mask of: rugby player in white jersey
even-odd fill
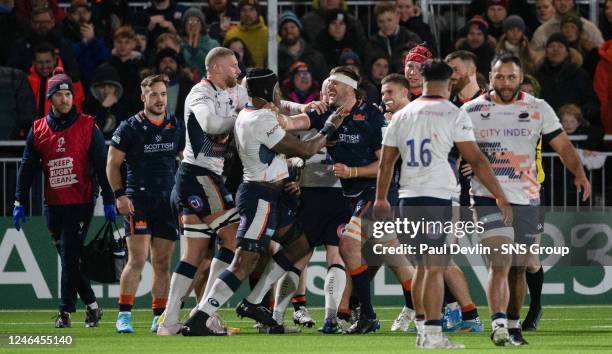
[[[350,312],[338,313],[339,308],[347,280],[345,266],[338,249],[339,239],[338,232],[342,225],[350,218],[346,201],[343,196],[339,179],[333,173],[333,161],[325,147],[304,162],[303,169],[300,174],[300,206],[297,218],[312,248],[325,244],[326,251],[327,271],[324,282],[325,298],[325,305],[324,326],[318,330],[323,333],[337,333],[350,327]],[[274,317],[278,323],[283,323],[284,313],[290,300],[300,294],[298,281],[293,272],[288,272],[279,282],[276,288],[276,293],[274,309]],[[298,307],[294,313],[293,319],[294,323],[310,327],[315,324],[305,307]],[[330,80],[325,79],[322,85],[320,95],[321,101],[325,106],[328,102],[327,89]],[[307,140],[319,133],[317,129],[297,132],[300,139]],[[309,261],[312,255],[310,252],[300,263]],[[286,117],[281,116],[279,122],[283,127]],[[302,271],[300,283],[306,272]],[[301,264],[296,266],[301,269]]]
[[[390,124],[394,113],[398,112],[410,103],[410,83],[405,77],[399,74],[390,74],[381,80],[381,95],[385,110],[385,121]],[[392,332],[399,331],[408,332],[411,323],[416,319],[415,305],[424,313],[420,301],[413,301],[412,291],[415,269],[411,264],[403,267],[392,267],[392,268],[401,284],[404,297],[405,304],[397,318],[392,322],[391,329]],[[396,163],[394,176],[393,177],[395,182],[393,188],[394,196],[390,199],[394,199],[393,205],[397,205],[397,183],[399,175],[399,168]]]
[[[576,150],[563,130],[554,111],[545,101],[520,91],[520,85],[523,80],[523,72],[519,58],[510,54],[504,54],[493,59],[490,77],[491,91],[463,105],[461,109],[469,114],[474,127],[474,133],[480,148],[489,159],[497,178],[514,210],[514,223],[510,227],[497,222],[499,212],[490,193],[483,185],[481,178],[472,178],[472,193],[478,217],[484,224],[485,231],[482,237],[482,245],[501,248],[503,244],[517,243],[529,246],[535,243],[543,229],[537,208],[540,204],[540,185],[537,179],[536,160],[536,147],[541,136],[559,155],[563,163],[574,176],[574,183],[578,192],[582,192],[583,201],[589,197],[591,188]],[[493,252],[487,294],[491,315],[493,331],[490,338],[497,345],[522,345],[527,344],[522,335],[519,317],[525,294],[525,274],[528,255],[512,255]]]
[[[215,279],[211,277],[212,288],[198,305],[198,309],[185,323],[182,329],[182,335],[190,336],[226,335],[227,331],[215,322],[213,316],[216,312],[236,291],[244,279],[251,274],[272,237],[283,246],[272,257],[259,281],[249,296],[241,302],[237,309],[237,313],[253,318],[260,316],[260,322],[266,325],[268,320],[276,324],[271,315],[267,316],[259,304],[271,286],[288,271],[293,271],[294,263],[303,257],[310,251],[310,247],[304,235],[294,224],[290,210],[283,205],[283,180],[289,175],[285,155],[309,158],[326,145],[328,139],[342,122],[344,114],[340,110],[329,118],[322,130],[310,140],[303,141],[285,132],[278,123],[276,113],[269,108],[280,105],[277,75],[267,69],[250,69],[246,76],[246,84],[253,106],[241,111],[237,120],[234,133],[239,154],[244,167],[244,180],[237,193],[237,207],[241,220],[237,235],[237,251],[231,265]]]
[[[181,328],[179,320],[181,302],[189,290],[198,267],[202,261],[213,235],[219,235],[221,245],[210,265],[209,279],[213,279],[229,266],[233,258],[237,223],[231,223],[232,216],[237,221],[233,198],[225,186],[221,176],[224,163],[224,155],[238,112],[248,101],[246,90],[237,83],[240,70],[233,51],[220,47],[211,50],[206,57],[207,78],[194,86],[186,99],[185,106],[186,144],[184,155],[176,175],[176,189],[182,214],[183,234],[185,238],[185,248],[172,276],[168,301],[166,310],[159,322],[158,335],[177,335]],[[208,282],[204,296],[212,283]]]
[[[421,71],[424,80],[423,95],[395,114],[385,133],[377,183],[376,200],[374,208],[375,215],[389,218],[392,210],[387,199],[389,187],[397,157],[402,156],[399,194],[401,216],[410,220],[421,220],[446,222],[452,220],[452,199],[459,191],[455,175],[448,161],[448,154],[453,146],[457,147],[462,156],[471,163],[475,174],[480,177],[486,187],[491,190],[504,214],[504,218],[508,223],[513,215],[505,196],[485,156],[481,153],[476,144],[469,117],[450,102],[450,80],[453,70],[440,59],[424,61]],[[417,348],[463,348],[463,345],[450,342],[442,333],[442,321],[440,312],[444,290],[444,272],[449,259],[446,255],[423,254],[418,263],[416,272],[424,272],[424,281],[422,293],[416,295],[421,296],[425,309],[425,329],[417,335]],[[442,246],[446,241],[446,235],[441,231],[429,230],[425,235],[417,235],[414,240],[415,244],[426,244],[430,246]]]

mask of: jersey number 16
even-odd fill
[[[409,156],[405,159],[408,167],[417,167],[421,165],[424,167],[426,167],[430,165],[432,158],[432,153],[427,145],[431,143],[431,139],[427,138],[421,141],[419,150],[420,164],[417,160],[415,154],[416,146],[419,145],[418,142],[413,139],[408,140],[406,143],[409,148]]]

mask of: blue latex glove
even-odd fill
[[[13,212],[13,223],[18,232],[21,228],[20,223],[20,219],[22,224],[26,222],[26,215],[24,206],[15,206]]]
[[[106,221],[115,221],[116,217],[116,210],[115,205],[111,205],[113,204],[109,205],[104,205],[104,213]]]

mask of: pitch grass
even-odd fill
[[[133,315],[135,334],[117,334],[114,329],[115,309],[107,309],[99,328],[83,328],[84,314],[82,310],[73,315],[73,327],[69,329],[53,329],[53,311],[40,310],[0,311],[0,337],[8,334],[73,335],[74,345],[70,347],[53,348],[31,347],[10,348],[5,344],[0,346],[0,352],[40,352],[44,351],[116,353],[294,353],[354,353],[358,352],[379,353],[402,353],[415,350],[415,333],[391,333],[389,328],[400,308],[377,308],[382,327],[381,332],[362,336],[334,335],[320,335],[314,327],[297,334],[275,335],[259,334],[250,320],[239,321],[231,309],[225,309],[221,312],[228,325],[241,328],[241,333],[230,337],[158,337],[149,332],[151,317],[151,311],[137,310]],[[485,333],[475,334],[466,333],[449,335],[454,341],[464,343],[469,352],[516,351],[558,352],[612,352],[612,306],[551,306],[544,309],[544,316],[537,332],[526,333],[525,337],[530,342],[529,346],[499,348],[493,346],[489,339],[490,324],[487,320]],[[321,324],[324,311],[320,309],[311,309],[311,313],[317,321],[317,325]],[[482,307],[480,313],[482,318],[488,319],[488,312]],[[292,311],[288,311],[287,318],[291,316]]]

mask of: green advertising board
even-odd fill
[[[566,264],[549,258],[545,263],[545,282],[543,290],[543,304],[612,304],[612,215],[608,213],[591,213],[583,214],[554,212],[546,215],[546,232],[542,239],[542,244],[561,242],[571,246],[573,252],[583,254],[589,265],[574,262]],[[30,217],[20,232],[15,229],[10,218],[0,218],[0,295],[0,309],[53,308],[58,305],[60,264],[58,256],[49,236],[43,217]],[[401,288],[389,270],[382,268],[373,281],[374,304],[381,306],[401,306],[403,302]],[[323,290],[324,278],[327,271],[324,250],[318,249],[315,253],[308,269],[307,280],[308,300],[311,307],[324,305]],[[488,276],[485,266],[469,266],[482,263],[473,261],[468,258],[459,261],[467,278],[472,295],[476,303],[482,304],[486,302],[484,290]],[[153,268],[147,263],[136,297],[136,307],[149,308],[151,300],[150,292]],[[115,306],[119,291],[118,285],[94,284],[94,290],[102,306]],[[90,238],[103,223],[102,217],[95,217],[89,231]],[[247,285],[243,284],[242,289],[227,306],[233,306],[245,294]],[[172,268],[178,259],[180,247],[176,247]]]

